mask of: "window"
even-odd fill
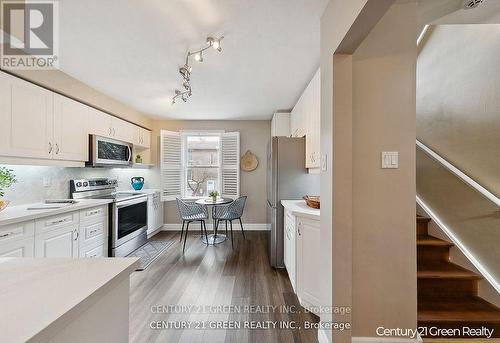
[[[207,197],[210,191],[217,191],[224,197],[235,198],[239,196],[239,132],[205,131],[188,131],[176,132],[161,130],[161,172],[163,188],[162,195],[162,201],[175,200],[176,197],[189,198]]]
[[[220,144],[221,134],[203,135],[195,135],[187,133],[183,135],[185,160],[184,173],[185,177],[184,181],[183,198],[196,197],[207,197],[210,191],[218,191],[220,194]]]

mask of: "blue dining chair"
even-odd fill
[[[219,206],[215,206],[213,212],[213,218],[215,222],[215,235],[217,232],[218,226],[221,221],[225,221],[226,227],[226,233],[227,231],[227,224],[229,221],[231,233],[231,240],[232,246],[234,249],[233,236],[232,220],[239,220],[242,233],[245,240],[244,230],[241,218],[243,214],[247,196],[243,196],[226,205]]]
[[[179,212],[179,214],[183,222],[182,223],[180,242],[182,242],[182,238],[184,231],[185,224],[187,223],[184,237],[183,252],[184,254],[187,237],[189,226],[191,222],[195,221],[199,221],[201,226],[201,233],[205,232],[206,241],[208,244],[208,237],[205,220],[209,218],[207,207],[199,204],[187,202],[181,199],[176,198],[177,205]]]

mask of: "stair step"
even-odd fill
[[[419,297],[418,306],[418,321],[446,323],[461,322],[479,323],[500,324],[500,309],[492,304],[478,297],[443,298],[439,299],[431,298]]]
[[[454,246],[454,244],[440,239],[429,235],[417,235],[417,246],[421,246],[442,247],[450,247]]]
[[[478,280],[482,278],[481,276],[471,271],[452,263],[443,261],[427,263],[418,263],[417,268],[417,279],[467,279]]]

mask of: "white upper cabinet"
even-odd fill
[[[306,137],[306,154],[305,158],[306,162],[306,168],[314,169],[320,167],[320,71],[318,70],[302,94],[292,111],[291,116],[291,133],[292,137]]]
[[[150,148],[151,144],[151,133],[150,131],[140,127],[136,127],[135,134],[135,138],[133,142],[134,145],[144,148]]]
[[[2,124],[0,127],[0,155],[30,158],[51,158],[55,143],[53,141],[53,93],[44,89],[1,72],[0,77],[0,120]]]
[[[126,121],[115,117],[112,117],[113,138],[127,142],[132,143],[134,142],[136,135],[136,130],[137,126]]]
[[[271,123],[271,136],[273,137],[282,136],[289,137],[291,133],[290,126],[291,113],[286,113],[276,112],[278,113],[274,113]]]
[[[113,138],[112,116],[108,114],[93,108],[89,108],[89,133],[105,137]]]
[[[38,164],[84,166],[83,162],[88,161],[89,134],[94,134],[135,144],[143,148],[149,149],[151,144],[151,132],[133,124],[81,103],[3,72],[0,73],[0,159],[9,160],[16,158]]]
[[[308,115],[306,139],[306,168],[320,168],[320,93],[320,73],[318,69],[308,88]]]
[[[89,112],[88,107],[78,102],[54,93],[54,145],[53,158],[63,160],[80,161],[84,162],[88,160],[88,138]]]

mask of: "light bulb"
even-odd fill
[[[201,52],[195,54],[195,59],[196,61],[201,63],[202,61],[203,63],[203,57]]]
[[[216,50],[218,50],[220,47],[220,41],[218,40],[214,40],[212,44],[212,47]]]

